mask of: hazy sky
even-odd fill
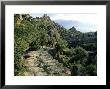
[[[96,24],[97,21],[96,20],[97,14],[93,13],[75,13],[71,14],[73,13],[69,14],[66,13],[62,14],[64,13],[60,14],[56,14],[52,13],[54,14],[47,14],[51,19],[52,20],[53,20],[63,26],[68,29],[74,26],[76,29],[82,32],[86,32],[97,31],[97,22]],[[43,16],[43,14],[29,14],[33,17],[39,17]]]

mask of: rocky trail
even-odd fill
[[[28,69],[29,71],[24,73],[25,76],[70,76],[71,74],[70,68],[69,70],[68,68],[63,66],[63,64],[58,62],[58,60],[54,59],[53,58],[49,53],[48,50],[52,48],[42,48],[42,49],[35,51],[30,51],[26,54],[24,54],[28,57],[26,58],[25,59],[25,65]]]

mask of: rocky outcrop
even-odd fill
[[[25,55],[28,55],[28,58],[25,59],[25,65],[28,69],[28,71],[26,72],[24,72],[24,76],[67,76],[71,75],[70,69],[67,69],[69,68],[63,66],[63,64],[58,62],[58,60],[54,59],[53,58],[48,52],[49,48],[45,49],[47,48],[44,49],[44,47],[42,50],[34,51],[30,51]]]

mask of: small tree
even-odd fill
[[[45,30],[41,32],[40,33],[40,38],[41,46],[47,45],[48,41],[48,35]]]
[[[88,54],[86,50],[81,47],[77,47],[71,50],[71,56],[72,56],[69,62],[72,63],[70,65],[73,73],[74,73],[75,70],[73,70],[74,66],[76,66],[78,68],[77,75],[85,75],[87,74],[86,67],[85,67],[87,60]],[[82,73],[83,73],[84,74],[82,74]],[[75,74],[73,74],[73,75],[74,75]]]
[[[73,62],[73,63],[78,61],[83,62],[83,60],[85,60],[88,56],[88,54],[86,50],[81,47],[76,47],[76,48],[72,50],[72,55],[71,62]]]
[[[46,45],[52,47],[52,39],[49,35],[47,39]]]
[[[63,50],[64,49],[66,48],[68,44],[67,43],[65,40],[59,40],[61,41],[57,42],[55,46],[56,50],[60,52],[60,54]]]
[[[33,42],[29,44],[30,49],[32,50],[36,50],[40,49],[40,45],[37,41],[33,41]]]

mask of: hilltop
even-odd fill
[[[97,32],[93,32],[83,33],[77,30],[74,26],[69,29],[67,29],[62,26],[54,21],[52,21],[50,17],[46,14],[45,14],[41,17],[32,18],[29,14],[15,14],[14,17],[14,59],[15,75],[18,76],[22,75],[23,76],[71,76],[69,75],[76,76],[80,75],[79,76],[83,75],[84,76],[89,75],[87,76],[95,75],[97,74],[96,70],[97,62]]]

